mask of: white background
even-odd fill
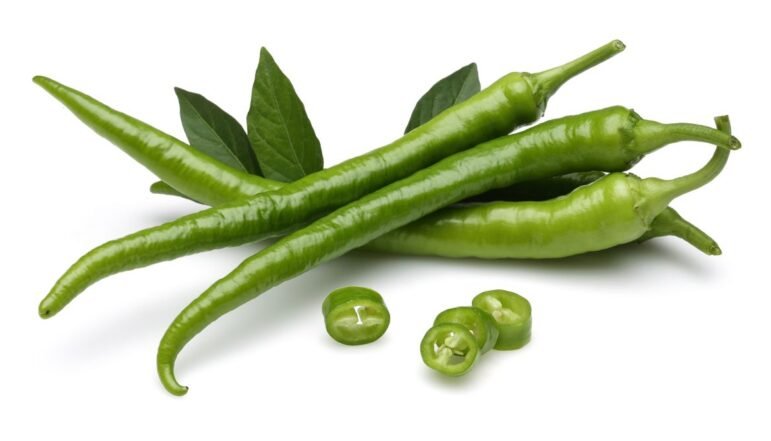
[[[387,2],[383,5],[275,2],[131,2],[117,8],[109,2],[29,2],[0,6],[2,165],[2,262],[0,396],[0,439],[135,439],[143,435],[173,439],[393,439],[398,436],[422,439],[767,440],[771,437],[771,325],[768,280],[769,121],[768,14],[739,2],[562,2]],[[622,103],[652,119],[710,124],[714,115],[728,113],[743,144],[716,182],[677,201],[673,206],[719,240],[725,255],[707,258],[679,240],[669,238],[574,258],[549,262],[449,260],[356,254],[331,262],[275,289],[212,325],[185,349],[177,365],[178,376],[192,388],[183,399],[167,395],[155,376],[156,343],[175,314],[211,283],[259,248],[255,245],[198,255],[113,277],[94,286],[55,319],[41,321],[35,307],[58,276],[83,252],[106,240],[200,209],[183,200],[148,194],[152,175],[85,127],[29,79],[36,74],[49,75],[178,136],[182,135],[173,85],[202,93],[243,121],[260,46],[267,46],[300,93],[331,165],[397,138],[416,100],[435,80],[472,61],[478,62],[483,87],[511,70],[538,71],[564,62],[614,38],[623,39],[628,51],[567,84],[550,102],[547,119]],[[494,288],[512,289],[530,298],[534,311],[533,341],[521,351],[487,353],[469,376],[454,381],[440,378],[421,364],[417,344],[438,311],[468,303],[476,292]],[[330,290],[352,283],[373,287],[383,294],[393,316],[385,338],[367,347],[342,347],[325,336],[319,307]],[[681,143],[649,157],[634,170],[642,176],[673,177],[699,168],[712,152],[710,146]]]

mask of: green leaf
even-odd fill
[[[231,116],[219,107],[201,95],[184,90],[180,88],[174,88],[179,102],[182,125],[190,144],[194,148],[231,167],[254,174],[261,175],[259,167],[247,135],[241,125]]]
[[[418,100],[405,130],[406,133],[425,123],[446,109],[469,98],[481,90],[476,63],[471,63],[437,82]]]
[[[290,81],[283,73],[267,50],[262,48],[252,90],[251,103],[247,118],[247,132],[260,166],[266,178],[287,182],[293,181],[323,168],[323,160],[320,144],[303,105]]]

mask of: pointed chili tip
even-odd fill
[[[38,309],[38,313],[41,319],[47,319],[53,317],[55,314],[48,298],[44,298],[40,303]]]
[[[175,382],[173,384],[165,383],[164,381],[164,386],[168,392],[175,396],[183,396],[187,394],[189,387],[187,386],[183,386]]]
[[[728,148],[732,150],[737,150],[741,148],[741,143],[738,138],[734,137],[736,136],[731,136],[730,140],[729,138]]]
[[[36,84],[40,86],[43,86],[52,82],[52,81],[54,81],[47,77],[39,75],[37,75],[32,78],[32,81]]]
[[[186,394],[189,389],[187,386],[183,386],[176,380],[173,369],[173,364],[159,363],[158,366],[158,373],[162,384],[168,392],[176,396],[182,396]]]
[[[720,247],[715,243],[716,244],[711,245],[709,249],[709,255],[716,256],[718,256],[722,254],[722,251]]]
[[[45,76],[37,75],[32,78],[33,82],[48,92],[53,94],[57,90],[63,87],[60,83],[50,78]]]

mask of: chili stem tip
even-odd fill
[[[626,46],[621,40],[615,39],[617,40],[613,40],[611,43],[615,49],[619,52],[625,50]]]
[[[741,148],[741,143],[738,138],[734,137],[736,136],[731,136],[731,137],[728,144],[729,149],[733,150],[737,150]]]

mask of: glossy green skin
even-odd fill
[[[459,376],[468,373],[478,360],[481,353],[476,339],[467,328],[462,325],[454,323],[444,323],[435,325],[428,330],[421,342],[420,347],[421,357],[426,365],[440,373],[450,376]]]
[[[426,167],[447,156],[509,132],[518,126],[532,122],[541,115],[549,96],[571,77],[611,57],[623,49],[623,45],[616,40],[568,64],[538,74],[510,73],[470,98],[449,108],[393,143],[285,185],[278,189],[202,212],[104,244],[81,257],[57,282],[39,306],[39,314],[44,318],[53,316],[88,286],[109,275],[197,252],[251,242],[291,231],[320,216]],[[102,130],[100,121],[93,122],[94,115],[81,115],[78,106],[68,104],[73,90],[47,86],[48,91],[63,102],[83,120]],[[210,180],[176,176],[173,180],[160,176],[178,190],[183,180],[185,185],[207,187]],[[208,198],[196,196],[204,192],[181,192],[205,203]],[[51,82],[36,76],[35,81],[44,86]],[[141,151],[146,148],[139,139],[135,148]],[[157,158],[151,154],[145,165],[152,164]],[[181,167],[172,163],[168,168]]]
[[[358,345],[370,343],[380,338],[386,331],[390,323],[390,314],[380,294],[370,289],[362,287],[344,287],[334,291],[327,296],[322,305],[322,312],[324,316],[326,330],[331,337],[342,344],[351,345]]]
[[[145,123],[109,107],[83,93],[68,87],[46,77],[36,76],[33,81],[55,97],[67,107],[82,121],[99,134],[120,148],[174,188],[194,199],[210,205],[217,205],[233,200],[233,196],[242,192],[255,193],[280,187],[273,182],[226,166],[204,154],[199,152],[176,138],[160,131]]]
[[[445,257],[512,258],[559,258],[599,250],[634,241],[643,241],[663,235],[677,235],[709,255],[720,255],[721,251],[717,243],[702,231],[686,221],[673,209],[666,206],[675,196],[710,181],[721,171],[728,157],[728,152],[718,149],[709,164],[697,173],[670,181],[663,181],[655,178],[643,180],[633,175],[612,173],[590,184],[578,188],[569,194],[552,200],[537,202],[501,202],[447,208],[441,217],[436,214],[425,217],[401,229],[391,232],[386,240],[379,238],[368,244],[369,249],[407,254],[429,254]],[[718,130],[730,136],[730,122],[727,117],[717,117],[716,122]]]
[[[636,209],[638,189],[635,184],[638,178],[620,173],[614,173],[586,186],[580,187],[568,195],[546,201],[534,202],[496,202],[448,208],[443,216],[431,215],[390,234],[387,240],[377,239],[369,245],[371,249],[408,254],[428,254],[446,257],[511,258],[539,259],[564,257],[608,248],[638,239],[648,230],[649,222],[641,218]]]
[[[578,171],[601,170],[626,170],[644,154],[679,139],[705,139],[724,146],[735,145],[738,140],[708,127],[675,125],[673,134],[668,126],[640,119],[635,113],[622,107],[614,107],[547,122],[518,133],[482,144],[469,151],[459,153],[343,207],[276,242],[245,261],[232,272],[215,283],[182,311],[168,328],[159,347],[157,364],[162,383],[173,394],[182,395],[188,390],[176,381],[173,366],[178,353],[190,339],[219,317],[256,297],[267,290],[320,264],[361,246],[388,232],[421,218],[441,208],[493,188],[505,187],[521,181],[538,179]],[[172,223],[186,231],[200,218],[200,214]],[[227,209],[214,211],[227,217]],[[240,225],[241,235],[248,231]]]
[[[579,172],[527,182],[518,183],[502,189],[495,189],[469,198],[466,202],[513,201],[537,201],[546,200],[565,195],[578,187],[591,183],[604,176],[605,172]],[[190,199],[192,198],[181,193],[162,181],[151,184],[150,193],[174,196]],[[256,194],[244,194],[238,197],[250,197]],[[282,185],[278,181],[270,181]],[[272,189],[266,189],[262,191],[269,191]]]
[[[468,329],[470,333],[474,336],[480,349],[480,353],[484,354],[494,347],[498,338],[498,331],[495,325],[494,319],[486,312],[480,309],[472,307],[456,307],[444,311],[439,314],[434,321],[434,325],[449,323],[453,323],[461,325]]]
[[[532,317],[531,305],[527,299],[515,293],[504,290],[492,290],[478,294],[472,301],[473,306],[486,312],[492,316],[499,332],[499,336],[495,346],[495,350],[509,350],[521,348],[529,342],[531,337]]]
[[[448,235],[443,226],[451,225],[453,230],[467,232],[474,230],[484,238],[493,234],[480,224],[480,218],[488,207],[474,202],[499,201],[498,208],[501,215],[519,211],[518,205],[510,202],[531,201],[542,201],[566,195],[581,186],[590,184],[606,174],[602,172],[584,172],[564,175],[546,179],[520,183],[506,188],[493,190],[471,198],[455,206],[445,208],[427,217],[388,233],[363,247],[363,249],[374,251],[448,257],[431,245],[441,236],[443,249],[451,248],[462,250],[469,239],[465,234],[457,236]],[[670,236],[681,238],[707,255],[720,255],[722,252],[717,242],[706,233],[679,215],[673,208],[669,207],[653,220],[649,228],[636,242],[641,243],[657,237]],[[151,192],[181,197],[187,197],[162,182],[156,182],[151,187]],[[404,247],[404,241],[408,238],[417,239],[408,247]],[[507,254],[504,250],[497,250],[496,255]],[[516,228],[516,223],[508,222],[505,224]],[[456,251],[452,254],[461,255],[461,251]],[[516,257],[512,252],[509,258]]]

